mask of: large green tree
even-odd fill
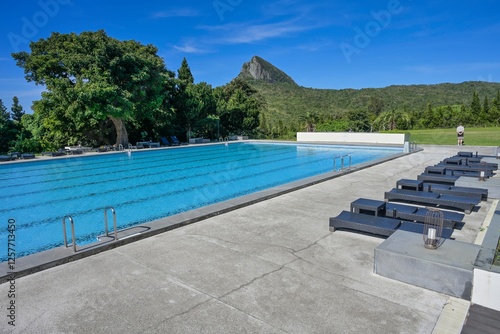
[[[14,96],[13,99],[13,103],[11,109],[12,119],[17,122],[21,122],[21,119],[22,117],[25,113],[22,106],[19,104],[19,100],[17,96]]]
[[[4,104],[1,98],[0,100],[0,152],[5,153],[9,151],[9,145],[11,141],[15,139],[17,131],[16,131],[14,123],[11,119],[11,116]]]
[[[370,96],[370,98],[368,106],[368,111],[376,116],[378,116],[382,111],[384,106],[384,102],[383,101],[380,97],[376,96]]]
[[[367,132],[372,129],[371,122],[371,118],[368,110],[362,109],[352,110],[347,113],[346,116],[348,120],[349,128],[351,131],[360,132]]]
[[[11,116],[4,104],[1,98],[0,100],[0,122],[5,123],[9,121]]]
[[[211,85],[203,82],[194,85],[194,78],[192,74],[186,58],[183,58],[181,65],[177,72],[177,76],[173,101],[175,117],[174,123],[179,128],[178,132],[182,131],[182,137],[186,136],[186,140],[193,136],[203,136],[210,132],[206,130],[208,125],[215,122],[206,119],[209,115],[216,116],[216,104]]]
[[[185,124],[192,124],[196,127],[197,135],[207,136],[207,129],[214,125],[217,117],[216,104],[215,98],[213,92],[212,86],[204,82],[201,82],[197,84],[190,85],[187,90],[188,104],[191,111],[189,114],[190,118],[185,120],[188,122]]]
[[[482,109],[481,104],[478,93],[475,91],[474,90],[470,108],[472,115],[475,119],[479,119],[481,112]]]
[[[194,78],[191,71],[187,61],[185,57],[184,57],[181,64],[180,68],[178,70],[178,75],[177,77],[181,85],[185,87],[189,85],[190,84],[194,84]]]
[[[407,129],[410,122],[410,117],[409,113],[400,110],[392,109],[391,111],[387,111],[383,112],[375,119],[374,124],[381,130],[394,130],[400,127]]]
[[[306,132],[314,132],[317,124],[319,122],[319,118],[317,114],[310,112],[306,112],[306,113],[300,116],[299,117],[299,121],[300,120]]]
[[[259,115],[263,105],[262,101],[256,90],[251,87],[247,82],[239,78],[236,78],[226,85],[215,90],[215,94],[217,103],[217,114],[220,115],[221,133],[223,136],[231,134],[252,135],[257,134],[259,123]]]
[[[494,121],[493,120],[490,113],[490,109],[489,100],[487,96],[485,96],[481,112],[480,116],[481,120],[480,118],[481,123],[485,123],[490,124]]]
[[[175,102],[177,107],[175,111],[175,123],[184,130],[187,139],[193,136],[202,136],[207,132],[203,130],[206,128],[206,118],[210,115],[216,115],[216,105],[211,85],[204,82],[196,84],[190,84],[178,92],[178,97]]]
[[[500,89],[498,92],[497,90],[497,94],[492,100],[490,112],[493,125],[499,125],[500,123]]]
[[[134,120],[135,115],[153,113],[164,106],[164,99],[169,93],[165,91],[172,74],[167,70],[162,58],[157,55],[157,48],[151,45],[143,45],[135,41],[120,41],[110,37],[102,31],[65,34],[53,33],[49,38],[30,43],[31,53],[25,52],[14,53],[13,57],[24,70],[27,81],[46,86],[47,91],[42,94],[42,99],[34,105],[35,112],[44,113],[48,116],[47,126],[58,131],[55,135],[60,142],[80,136],[84,136],[90,124],[96,130],[103,120],[110,120],[116,129],[116,145],[128,145],[128,136],[126,122]]]

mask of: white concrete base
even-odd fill
[[[480,305],[495,310],[500,311],[500,274],[476,268],[474,270],[473,282],[472,299],[472,303]]]
[[[445,305],[436,325],[432,333],[435,334],[453,334],[460,333],[468,313],[470,302],[465,300],[452,297],[450,297],[448,303]]]
[[[350,132],[297,132],[297,142],[325,142],[348,143],[371,144],[376,144],[403,145],[410,140],[410,134],[400,134],[378,133]]]
[[[470,300],[472,291],[474,263],[480,250],[481,246],[449,239],[444,242],[437,250],[431,250],[424,248],[422,234],[398,230],[376,248],[374,253],[374,272],[379,275],[425,288],[459,298]]]

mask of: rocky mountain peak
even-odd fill
[[[244,63],[240,72],[239,76],[245,78],[250,78],[258,80],[262,80],[271,83],[281,82],[282,83],[287,83],[297,85],[293,79],[284,72],[279,69],[270,63],[266,61],[260,57],[255,56],[248,62]]]

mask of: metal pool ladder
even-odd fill
[[[344,159],[348,158],[348,169],[351,169],[351,163],[352,159],[351,155],[342,155],[344,156],[340,156],[334,157],[333,164],[334,162],[334,171],[338,171],[337,170],[336,164],[337,160],[340,160],[341,166],[339,170],[340,171],[344,169]]]
[[[113,215],[113,219],[114,235],[114,239],[117,240],[118,240],[117,229],[116,212],[114,208],[112,207],[108,207],[104,209],[104,228],[105,234],[108,238],[109,237],[108,226],[108,218],[107,213],[110,209]]]
[[[71,226],[71,230],[72,240],[73,251],[76,252],[76,243],[74,229],[74,222],[72,217],[68,215],[68,216],[63,217],[62,222],[64,239],[64,243],[66,248],[68,248],[69,247],[67,239],[66,226],[66,218],[68,218],[70,222]]]
[[[74,222],[73,218],[69,215],[63,217],[62,222],[64,240],[64,244],[67,249],[69,246],[67,238],[66,225],[66,219],[68,219],[71,225],[72,248],[74,252],[77,252],[77,248],[75,236],[74,226]],[[112,207],[106,207],[104,210],[104,226],[105,236],[110,237],[108,229],[108,218],[107,213],[110,209],[113,215],[113,219],[114,237],[115,241],[118,240],[117,230],[116,213],[115,209]]]

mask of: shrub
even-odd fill
[[[31,139],[20,139],[16,141],[13,141],[12,144],[11,151],[17,152],[28,153],[26,152],[35,153],[40,153],[42,150],[42,145],[38,140],[30,138]]]

